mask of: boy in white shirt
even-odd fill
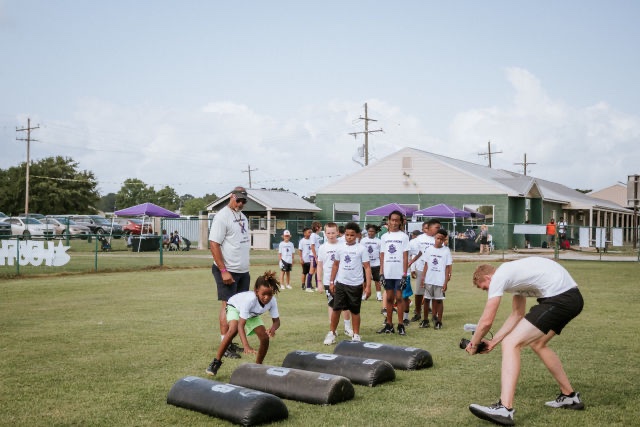
[[[290,274],[292,267],[295,249],[294,244],[290,241],[291,235],[290,230],[284,230],[283,235],[283,241],[279,243],[278,255],[281,272],[280,280],[281,288],[282,289],[286,288],[291,289],[290,280]],[[286,275],[286,281],[284,280]]]
[[[360,226],[354,222],[350,222],[345,225],[345,244],[339,246],[336,252],[330,279],[330,292],[334,297],[330,332],[335,334],[341,311],[349,310],[352,315],[353,336],[351,340],[361,342],[360,331],[360,312],[363,293],[367,298],[370,294],[371,272],[368,255],[362,245],[356,243],[357,234],[361,232]]]
[[[376,290],[376,297],[377,301],[382,301],[382,296],[380,282],[380,258],[381,240],[376,236],[379,230],[379,228],[374,224],[366,224],[367,235],[360,240],[360,244],[364,245],[369,256],[370,265],[372,273],[372,279],[375,284]]]
[[[320,282],[319,286],[325,291],[328,302],[328,313],[330,323],[333,310],[334,297],[330,290],[330,282],[331,274],[337,251],[343,243],[338,242],[337,238],[338,234],[338,228],[337,224],[330,222],[325,225],[324,236],[325,234],[325,242],[320,247],[318,251],[318,273]],[[343,310],[342,314],[344,321],[344,328],[346,336],[353,337],[353,332],[351,318],[351,313],[347,310]],[[329,331],[324,340],[325,345],[335,344],[336,340],[336,333]]]
[[[395,333],[393,326],[393,312],[392,308],[395,300],[397,302],[398,324],[398,331],[399,335],[406,335],[405,327],[403,323],[404,309],[404,300],[402,294],[405,287],[407,279],[409,240],[408,236],[401,228],[404,224],[404,215],[398,211],[394,211],[389,215],[388,224],[388,232],[381,236],[380,273],[380,280],[381,284],[385,289],[385,299],[387,310],[385,325],[376,333]]]
[[[424,268],[420,276],[419,284],[424,291],[425,300],[431,300],[434,320],[434,329],[442,329],[443,302],[445,298],[445,294],[452,272],[452,258],[450,250],[444,243],[447,238],[448,232],[444,229],[439,229],[435,236],[435,244],[427,249],[424,255]],[[424,318],[428,319],[428,305],[425,303],[425,311]],[[424,320],[419,327],[428,327],[423,325]]]
[[[307,280],[310,271],[312,250],[311,249],[312,243],[310,239],[311,234],[311,230],[308,226],[303,229],[303,238],[299,242],[298,248],[300,253],[300,261],[302,269],[302,278],[301,276],[302,286],[301,284],[302,290],[309,292],[313,292],[311,285],[310,280]]]

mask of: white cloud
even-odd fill
[[[492,159],[493,166],[522,173],[522,166],[513,165],[522,161],[526,152],[528,162],[537,163],[529,168],[531,175],[561,183],[571,187],[599,189],[611,185],[619,180],[626,181],[626,174],[637,173],[640,162],[640,150],[636,149],[640,131],[640,118],[622,113],[602,102],[585,108],[573,107],[549,96],[538,79],[525,69],[508,68],[506,75],[514,90],[513,101],[510,105],[489,107],[462,112],[455,117],[450,126],[451,145],[456,157],[479,163],[477,156],[468,149],[470,145],[486,152],[486,141],[492,141],[492,151],[503,151]]]

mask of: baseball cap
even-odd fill
[[[240,197],[241,198],[247,198],[247,194],[246,190],[234,190],[230,193],[232,194]]]
[[[283,235],[286,236],[291,236],[291,234],[289,230],[284,230]]]

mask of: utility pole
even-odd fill
[[[359,119],[364,121],[364,125],[365,129],[364,132],[353,132],[348,135],[353,135],[356,139],[358,134],[364,134],[365,138],[364,149],[364,154],[365,166],[369,165],[368,164],[369,158],[369,154],[368,137],[369,133],[379,132],[383,132],[383,129],[371,130],[368,129],[368,122],[372,121],[376,122],[377,120],[368,117],[368,107],[366,102],[364,105],[365,114],[364,117],[360,116]]]
[[[28,118],[27,127],[20,129],[16,128],[16,132],[27,131],[27,138],[15,138],[19,141],[27,141],[27,148],[26,171],[26,178],[25,201],[25,215],[28,216],[29,212],[29,193],[30,171],[30,141],[39,141],[31,138],[31,130],[39,129],[39,125],[35,127],[31,127],[30,118]]]
[[[524,170],[524,176],[527,176],[527,166],[537,164],[532,162],[527,162],[527,156],[525,152],[524,157],[524,162],[520,163],[514,163],[514,165],[522,165]]]
[[[244,173],[248,173],[249,184],[249,188],[252,188],[251,172],[253,171],[257,171],[259,169],[251,169],[250,165],[248,165],[248,168],[249,169],[241,171]]]
[[[491,144],[489,140],[488,143],[488,148],[487,152],[483,153],[478,153],[479,156],[487,155],[488,157],[489,165],[488,165],[490,169],[492,166],[492,154],[497,154],[502,153],[502,151],[492,152],[491,149]]]

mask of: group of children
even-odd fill
[[[360,341],[361,303],[371,296],[371,284],[375,283],[377,300],[383,302],[384,326],[376,333],[394,333],[393,312],[397,310],[397,330],[400,335],[406,335],[406,327],[409,323],[409,298],[412,294],[411,278],[416,278],[415,313],[411,321],[421,320],[423,310],[424,316],[420,328],[430,327],[428,317],[430,300],[435,330],[442,328],[443,301],[452,270],[452,256],[446,244],[447,233],[436,219],[425,223],[422,234],[414,234],[412,241],[404,231],[405,219],[401,212],[395,211],[388,216],[387,231],[377,238],[378,226],[368,224],[366,237],[361,237],[362,230],[356,222],[345,224],[343,236],[339,236],[339,226],[331,221],[324,226],[324,243],[320,244],[318,233],[322,226],[315,221],[310,229],[305,227],[299,248],[302,271],[302,290],[315,293],[312,276],[316,278],[315,289],[326,294],[330,328],[324,340],[325,345],[335,344],[340,317],[344,318],[344,333],[354,341]],[[227,318],[229,329],[218,349],[216,356],[206,370],[208,375],[215,375],[222,364],[222,357],[236,335],[240,336],[244,354],[257,354],[256,363],[262,363],[269,346],[269,340],[280,326],[279,314],[275,295],[282,289],[291,289],[290,279],[295,253],[290,231],[285,230],[278,251],[280,278],[278,283],[275,272],[267,271],[256,281],[254,290],[236,294],[227,302]],[[267,330],[259,315],[269,311],[272,318],[272,326]],[[246,336],[257,335],[260,345],[257,353],[249,344]]]

